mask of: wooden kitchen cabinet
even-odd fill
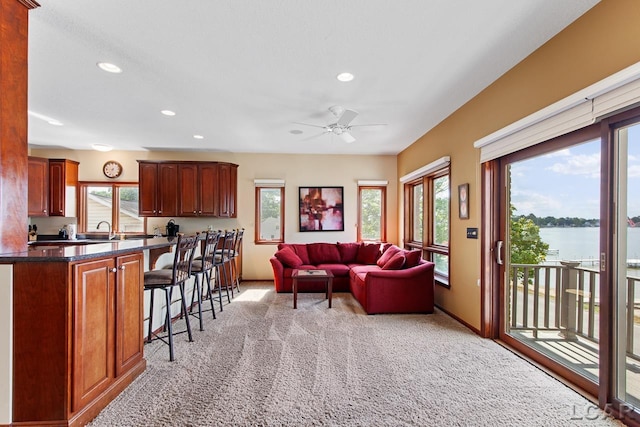
[[[47,158],[29,157],[28,160],[28,216],[32,217],[49,216],[49,163]]]
[[[237,165],[229,163],[188,161],[168,162],[139,161],[140,216],[189,217],[199,216],[236,218],[237,178]],[[163,184],[159,182],[161,175],[160,169],[169,165],[172,169],[167,181],[173,184]],[[161,209],[157,209],[158,203],[159,191],[170,187],[163,196],[165,206],[171,206]]]
[[[179,179],[180,197],[178,201],[178,216],[184,217],[195,216],[218,216],[219,209],[218,196],[218,163],[184,163],[179,165]]]
[[[78,168],[79,163],[75,161],[64,159],[49,159],[49,216],[60,216],[77,217],[77,206]]]
[[[178,216],[178,164],[176,163],[139,161],[139,216],[165,216],[169,217]]]
[[[237,165],[226,163],[221,163],[219,166],[219,216],[224,217],[235,218],[237,215],[236,209],[237,187]]]
[[[83,425],[94,417],[146,367],[143,355],[143,256],[141,252],[72,262],[14,263],[14,281],[21,285],[14,288],[14,319],[29,319],[14,322],[14,422],[24,425]]]

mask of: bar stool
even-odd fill
[[[232,273],[232,279],[235,278],[234,281],[237,291],[240,292],[239,286],[240,282],[240,274],[238,266],[238,259],[241,251],[242,245],[242,241],[244,232],[244,228],[236,230],[236,231],[233,249],[229,255],[231,259],[230,262]]]
[[[169,345],[170,361],[174,361],[173,336],[172,318],[171,314],[172,292],[173,288],[177,286],[181,294],[181,308],[184,313],[187,313],[186,299],[185,294],[185,282],[190,277],[193,258],[198,239],[198,235],[185,237],[183,233],[178,233],[178,238],[175,250],[175,255],[172,269],[161,269],[149,271],[144,273],[144,290],[151,290],[149,324],[147,342],[151,342],[154,336],[158,339]],[[166,308],[165,325],[163,329],[167,331],[167,335],[163,336],[153,333],[153,319],[154,297],[155,290],[161,290],[165,291]],[[189,315],[185,316],[186,330],[190,342],[193,341],[191,329],[189,321]]]
[[[229,294],[229,288],[231,288],[231,297],[233,297],[233,287],[229,280],[229,276],[227,273],[227,267],[230,259],[225,255],[228,253],[227,248],[232,248],[234,243],[235,232],[233,230],[222,232],[218,245],[218,247],[215,252],[214,263],[214,267],[216,271],[216,279],[219,291],[219,297],[221,309],[222,311],[222,297],[221,290],[224,286],[227,295],[227,299],[230,304],[231,301]]]
[[[217,247],[221,232],[219,231],[207,231],[202,240],[202,256],[195,258],[192,263],[191,268],[191,273],[195,276],[195,280],[191,302],[191,310],[192,312],[195,295],[197,295],[197,302],[199,306],[199,317],[201,330],[203,330],[202,318],[201,313],[203,312],[201,305],[204,285],[206,279],[207,289],[206,295],[210,300],[212,316],[216,319],[211,288],[211,271],[214,266],[214,261],[215,251]],[[201,275],[203,278],[201,285],[200,279]]]

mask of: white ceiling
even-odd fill
[[[124,150],[193,150],[270,153],[394,154],[400,152],[598,2],[598,0],[194,0],[39,0],[41,7],[30,12],[29,71],[29,142],[32,147],[42,146],[89,150],[94,142]],[[328,109],[335,104],[360,112],[352,124],[383,124],[387,126],[358,127],[351,130],[356,141],[348,145],[341,138],[296,122],[323,125],[336,121]],[[107,74],[95,65],[101,61],[117,64],[124,70],[121,74]],[[338,82],[336,75],[346,70],[356,75],[351,83]],[[174,118],[159,114],[162,109],[175,110]],[[59,120],[64,126],[51,126],[45,118]],[[193,139],[194,134],[204,135],[204,140]]]

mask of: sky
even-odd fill
[[[527,215],[531,213],[539,217],[551,216],[562,217],[599,218],[600,190],[600,140],[599,139],[541,156],[512,164],[511,171],[511,200],[516,209],[515,215]],[[628,136],[628,217],[640,216],[640,124],[629,128]]]

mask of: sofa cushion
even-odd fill
[[[357,256],[356,261],[361,264],[375,264],[377,260],[380,255],[380,244],[372,244],[362,243],[359,248]]]
[[[337,245],[339,252],[340,252],[341,262],[346,264],[353,263],[357,260],[358,249],[360,245],[359,243],[342,243],[338,242]]]
[[[290,247],[284,247],[275,253],[275,257],[284,265],[288,267],[296,268],[304,264],[302,260]]]
[[[285,247],[291,248],[300,258],[304,264],[310,264],[310,262],[306,244],[291,244],[281,243],[277,246],[279,250]]]
[[[383,267],[393,256],[401,251],[401,250],[398,246],[392,245],[386,249],[378,259],[376,263],[378,266]]]
[[[315,267],[320,270],[324,270],[329,271],[336,277],[348,276],[350,270],[348,266],[344,264],[336,263],[328,263],[324,264],[319,264]]]
[[[381,268],[384,270],[397,270],[402,269],[403,266],[405,262],[405,255],[400,251],[391,257],[388,262],[384,264],[385,265]]]
[[[421,256],[421,250],[417,250],[407,251],[406,250],[403,252],[405,256],[405,263],[403,268],[409,268],[417,266],[420,262]]]
[[[309,256],[310,263],[316,265],[326,263],[340,263],[341,261],[340,253],[336,244],[330,243],[310,243],[312,244],[307,244],[307,248]]]

